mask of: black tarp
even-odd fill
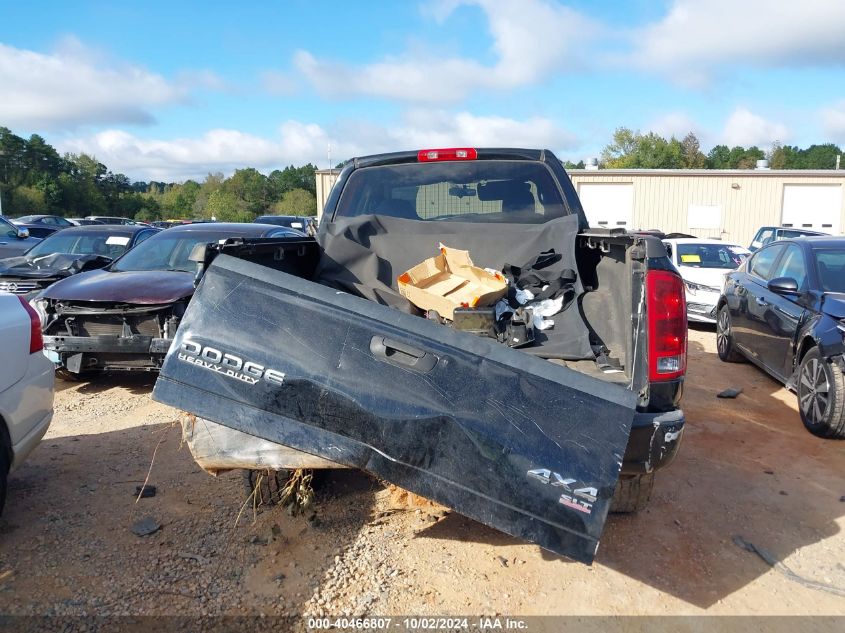
[[[396,280],[399,275],[425,259],[437,255],[439,244],[468,251],[476,266],[501,270],[507,264],[522,266],[534,261],[541,252],[553,250],[562,256],[547,273],[554,271],[576,270],[575,249],[578,226],[578,216],[567,216],[541,224],[518,224],[412,220],[376,215],[366,215],[347,218],[337,218],[321,225],[318,237],[323,252],[315,277],[318,282],[409,313],[419,312],[398,292]],[[526,352],[547,358],[576,360],[593,358],[594,354],[590,345],[589,332],[579,311],[576,299],[564,312],[553,316],[555,328],[535,332],[535,346],[520,348]],[[574,286],[577,299],[584,291],[580,278],[576,278]]]

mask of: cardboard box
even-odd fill
[[[440,244],[440,255],[425,260],[399,276],[397,280],[400,293],[416,306],[424,310],[435,310],[444,318],[453,320],[455,307],[484,307],[493,305],[507,293],[507,282],[500,273],[491,273],[481,268],[474,266],[467,251],[448,248]]]

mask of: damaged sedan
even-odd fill
[[[736,271],[728,275],[718,306],[717,348],[720,359],[727,362],[751,361],[797,394],[799,414],[807,430],[820,437],[845,438],[845,272],[845,237],[819,237],[804,237],[774,242],[758,250]]]
[[[113,371],[154,371],[159,369],[194,290],[195,263],[190,260],[191,251],[198,244],[253,237],[275,237],[301,234],[290,229],[258,224],[224,224],[185,225],[160,232],[156,229],[144,228],[156,234],[103,269],[81,273],[59,281],[40,293],[31,303],[39,315],[44,333],[45,354],[57,365],[57,376],[66,380],[74,380],[92,372]],[[124,228],[129,231],[137,230],[134,226]],[[81,227],[63,232],[85,230]]]
[[[122,227],[84,226],[65,229],[46,238],[18,257],[11,257],[0,260],[0,291],[21,295],[28,299],[32,298],[45,288],[57,281],[78,273],[105,267],[128,250],[155,234],[159,230],[146,227]]]

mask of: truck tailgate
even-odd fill
[[[472,335],[234,257],[221,255],[209,266],[179,328],[154,390],[154,399],[255,436],[369,472],[495,528],[588,564],[594,558],[622,461],[635,409],[635,396],[630,391]]]

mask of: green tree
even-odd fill
[[[297,188],[289,191],[283,194],[282,199],[273,206],[273,211],[285,215],[292,215],[307,216],[316,215],[317,211],[317,204],[316,197],[309,191]]]
[[[690,131],[681,142],[681,158],[683,167],[689,169],[700,169],[706,167],[707,159],[700,149],[700,142],[694,133]]]
[[[219,189],[210,193],[206,207],[206,213],[218,221],[229,222],[249,222],[255,217],[243,208],[243,203],[233,193]]]

